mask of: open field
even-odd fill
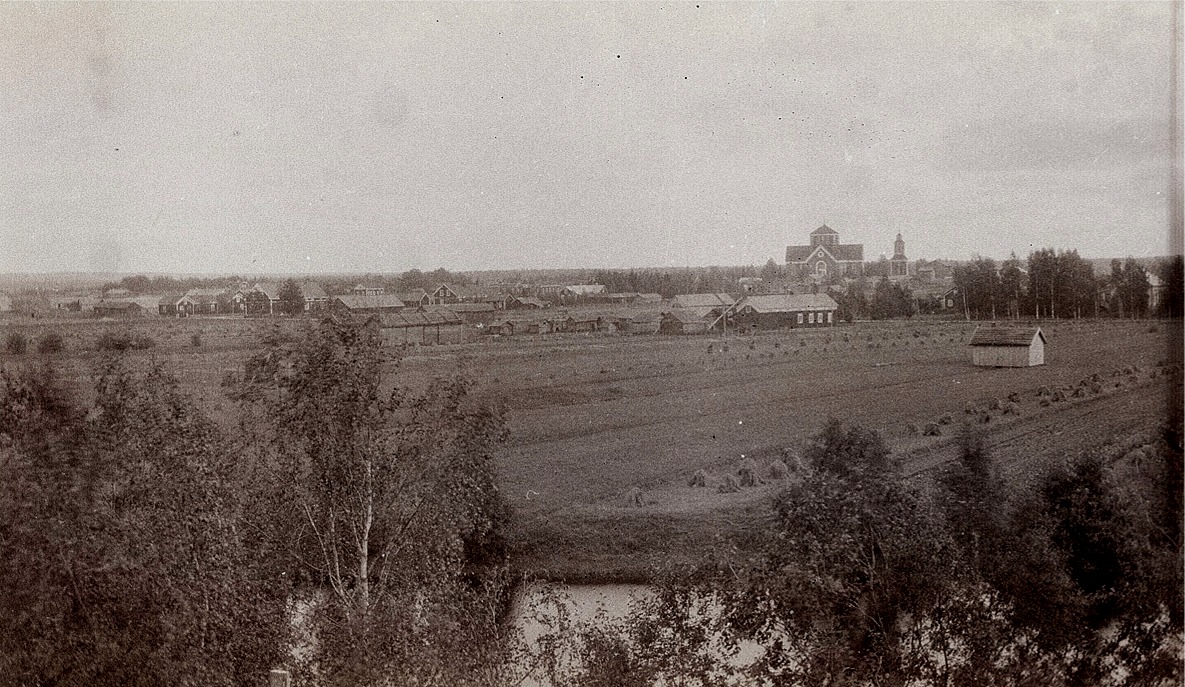
[[[992,419],[981,425],[1013,481],[1033,478],[1051,463],[1110,443],[1119,445],[1155,430],[1166,419],[1169,393],[1181,394],[1177,360],[1170,360],[1169,337],[1179,323],[1103,321],[1055,323],[1044,327],[1048,340],[1045,367],[1022,369],[972,368],[966,344],[975,325],[961,322],[858,323],[827,330],[791,330],[748,337],[694,337],[555,335],[485,339],[473,344],[421,348],[407,355],[391,376],[413,386],[431,376],[465,368],[477,379],[477,398],[505,408],[511,437],[499,460],[504,493],[515,509],[512,542],[520,569],[537,575],[574,580],[640,580],[658,564],[699,562],[708,552],[743,547],[747,533],[760,524],[763,499],[776,485],[727,494],[685,484],[698,468],[717,479],[736,468],[744,454],[764,466],[784,447],[800,447],[830,416],[878,430],[904,459],[907,472],[923,479],[955,456],[959,427],[970,409],[984,409]],[[134,361],[160,360],[224,422],[233,422],[234,410],[218,387],[226,372],[237,369],[274,325],[270,321],[196,320],[142,322],[160,343],[153,349],[129,354]],[[74,345],[58,357],[63,374],[84,395],[96,355]],[[911,431],[946,415],[953,419],[936,438]],[[97,323],[69,323],[77,342],[101,332]],[[1015,393],[1018,416],[986,408]],[[1042,386],[1065,390],[1065,400],[1053,402],[1037,393]],[[642,489],[645,506],[629,505],[625,495],[634,487]],[[201,348],[190,345],[194,332],[202,338]],[[1080,383],[1093,374],[1099,380],[1083,388]]]

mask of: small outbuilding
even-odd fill
[[[981,326],[975,330],[969,343],[972,351],[972,361],[974,366],[995,367],[1025,367],[1043,365],[1046,340],[1040,328],[1024,328]]]

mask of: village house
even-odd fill
[[[751,331],[789,328],[831,326],[835,324],[835,313],[839,305],[827,294],[806,294],[798,295],[786,294],[784,295],[757,295],[749,296],[737,304],[732,318],[738,329]]]
[[[306,281],[299,284],[304,302],[304,311],[308,313],[319,313],[328,309],[330,299],[327,293],[319,283],[311,281]]]
[[[520,296],[510,298],[506,304],[506,309],[511,310],[535,310],[549,307],[549,304],[537,298],[531,297],[524,297]]]
[[[280,284],[273,282],[260,282],[244,294],[244,315],[251,316],[273,315],[280,313]]]
[[[800,246],[788,246],[786,250],[786,261],[787,277],[798,280],[812,279],[818,283],[841,277],[858,277],[864,275],[864,252],[862,244],[839,244],[839,233],[824,224],[810,234],[810,245]]]
[[[972,351],[972,362],[974,366],[993,367],[1025,367],[1044,365],[1044,359],[1046,339],[1040,328],[1021,328],[994,326],[978,326],[968,344]]]
[[[357,296],[377,296],[385,294],[385,288],[378,285],[359,283],[353,287],[351,294]]]

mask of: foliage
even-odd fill
[[[1185,287],[1185,273],[1182,256],[1178,255],[1159,267],[1158,275],[1166,287],[1161,302],[1159,316],[1181,318],[1183,314],[1183,301],[1182,292]]]
[[[567,677],[561,684],[618,684],[720,684],[735,676],[733,658],[743,642],[761,647],[754,661],[742,667],[745,683],[863,685],[1179,684],[1182,675],[1181,652],[1180,496],[1164,483],[1180,486],[1180,446],[1170,432],[1137,492],[1126,496],[1115,487],[1103,462],[1088,455],[1051,471],[1030,490],[1008,490],[981,435],[965,430],[958,460],[937,478],[933,492],[906,484],[876,433],[831,420],[807,450],[814,468],[788,485],[773,501],[773,518],[760,554],[748,560],[724,559],[715,567],[661,584],[656,599],[620,623],[578,629],[565,643],[552,636],[546,665]],[[553,658],[566,650],[576,668]]]
[[[5,352],[15,355],[20,355],[26,353],[28,346],[28,340],[26,336],[20,332],[11,332],[6,336],[4,346]]]
[[[505,437],[500,415],[471,401],[465,378],[437,379],[421,392],[382,389],[383,352],[375,332],[344,321],[328,320],[297,345],[276,344],[250,361],[233,395],[242,402],[243,434],[251,437],[249,457],[254,484],[252,520],[304,589],[315,642],[302,669],[327,684],[425,683],[460,684],[481,678],[483,671],[497,670],[500,662],[492,658],[500,649],[497,613],[504,589],[504,547],[499,543],[506,510],[495,484],[491,451]]]
[[[283,281],[279,288],[278,297],[279,302],[278,306],[281,313],[291,316],[295,316],[301,314],[304,309],[304,298],[300,286],[295,279],[290,279]]]
[[[119,332],[113,331],[105,331],[97,338],[95,344],[95,349],[99,351],[113,351],[120,352],[130,350],[145,350],[156,346],[156,341],[145,334],[126,331]]]
[[[910,317],[914,314],[912,296],[909,289],[898,283],[892,282],[886,277],[882,277],[875,287],[870,308],[870,313],[873,319],[892,319],[898,317]]]
[[[1076,251],[1065,251],[1058,253],[1048,248],[1035,251],[1028,256],[1029,280],[1029,304],[1026,308],[1039,317],[1087,317],[1096,315],[1098,284],[1094,276],[1091,264],[1080,257]]]
[[[65,347],[64,340],[60,332],[54,331],[48,331],[39,338],[37,344],[38,353],[49,354],[61,352]]]
[[[282,586],[269,577],[267,566],[245,542],[236,521],[233,454],[212,424],[158,367],[143,376],[133,376],[113,361],[99,371],[96,402],[88,414],[72,406],[46,367],[24,373],[4,372],[0,409],[0,434],[10,442],[0,452],[0,569],[0,671],[16,684],[156,685],[185,680],[197,684],[254,684],[282,655],[287,627]]]
[[[1111,309],[1116,316],[1125,317],[1145,317],[1148,313],[1148,302],[1149,282],[1147,273],[1143,266],[1130,257],[1125,261],[1111,260],[1110,284],[1112,288]]]

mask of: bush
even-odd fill
[[[59,332],[51,331],[42,335],[38,340],[37,347],[39,353],[48,354],[56,353],[64,350],[65,346],[63,337]]]
[[[190,342],[192,347],[199,348],[203,345],[201,334],[196,332],[190,336]]]
[[[133,334],[129,332],[109,332],[102,333],[96,341],[95,348],[100,351],[111,351],[144,350],[156,346],[156,341],[145,334]]]
[[[5,338],[5,351],[10,354],[19,355],[26,353],[28,345],[28,341],[24,334],[17,332],[12,332]]]

